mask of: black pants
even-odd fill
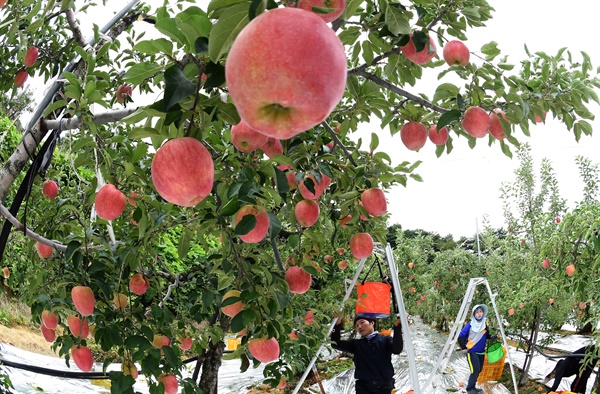
[[[576,375],[575,379],[571,385],[570,391],[583,394],[585,393],[588,380],[593,371],[594,365],[589,365],[580,373],[581,364],[582,358],[574,357],[561,360],[557,363],[554,369],[550,374],[554,373],[554,383],[550,391],[556,391],[563,377],[568,377],[574,375]]]
[[[394,387],[394,382],[392,379],[388,382],[381,381],[375,382],[370,381],[356,380],[355,385],[356,394],[391,394]]]
[[[468,391],[475,388],[478,377],[483,367],[484,361],[484,354],[471,353],[467,353],[467,358],[471,374],[469,377],[468,382],[466,389]]]

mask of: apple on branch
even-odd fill
[[[350,240],[350,248],[352,255],[358,259],[367,258],[372,254],[374,247],[374,243],[372,238],[369,233],[361,232],[353,235]]]
[[[249,127],[269,136],[279,139],[288,139],[319,124],[327,118],[344,94],[347,75],[347,60],[344,48],[338,36],[316,13],[295,8],[288,7],[269,10],[259,15],[243,28],[233,43],[225,64],[227,87],[241,118]]]
[[[480,107],[476,106],[472,106],[467,109],[464,114],[463,119],[461,123],[466,132],[472,136],[476,138],[481,138],[485,136],[488,132],[490,125],[490,118],[486,111]]]
[[[313,12],[327,23],[332,22],[340,17],[343,13],[346,7],[346,0],[300,0],[298,3],[298,8]],[[294,4],[294,1],[291,2]]]
[[[140,273],[136,273],[130,278],[129,286],[132,292],[137,295],[143,295],[147,290],[149,286],[149,280],[144,274]]]
[[[303,227],[307,228],[312,226],[318,221],[320,213],[320,208],[318,203],[312,200],[302,200],[296,204],[295,209],[295,216],[299,224]]]
[[[67,319],[67,325],[69,328],[69,330],[73,336],[84,339],[88,337],[89,333],[89,324],[86,319],[82,319],[75,315],[69,315]]]
[[[248,127],[246,123],[242,120],[239,124],[232,126],[230,133],[231,142],[240,152],[248,153],[264,146],[269,138],[268,136]]]
[[[53,200],[57,196],[58,192],[58,186],[56,182],[52,180],[48,180],[43,183],[42,190],[42,192],[43,196],[49,200]]]
[[[442,127],[438,132],[436,125],[431,125],[428,131],[428,134],[430,141],[436,145],[445,145],[448,140],[449,136],[447,127],[446,126]]]
[[[276,360],[279,358],[280,350],[279,344],[275,338],[268,339],[265,337],[261,338],[254,338],[248,341],[248,349],[251,355],[257,360],[263,363],[268,363]]]
[[[237,301],[227,305],[221,308],[222,313],[230,317],[235,317],[240,311],[244,306],[243,301]],[[228,298],[232,297],[239,298],[241,292],[238,290],[228,290],[224,295],[222,301],[224,301]]]
[[[94,204],[99,218],[106,220],[113,220],[120,216],[126,207],[126,198],[124,194],[118,190],[116,188],[113,184],[105,184],[98,192]]]
[[[93,314],[95,306],[95,298],[93,292],[91,288],[86,286],[76,286],[72,288],[71,294],[73,303],[78,312],[83,316],[89,316]]]
[[[418,122],[409,122],[403,125],[400,131],[400,136],[403,143],[409,150],[416,151],[418,152],[425,144],[427,140],[427,129],[424,124]]]
[[[251,205],[246,205],[239,209],[235,217],[234,224],[237,226],[240,221],[246,216],[250,215],[255,217],[256,221],[255,226],[248,232],[240,237],[245,243],[257,243],[263,240],[268,232],[269,224],[269,219],[267,213],[264,208]]]
[[[38,58],[39,54],[38,48],[34,46],[29,48],[28,49],[24,59],[24,63],[23,63],[25,67],[29,67],[33,66],[36,62]]]
[[[299,266],[293,266],[288,268],[285,275],[285,279],[289,286],[290,292],[297,294],[301,294],[306,293],[310,287],[312,279],[311,275]]]
[[[365,190],[361,194],[361,202],[365,209],[370,215],[375,216],[381,216],[387,212],[387,203],[384,192],[378,188],[370,188]]]
[[[461,64],[464,68],[469,62],[470,56],[470,52],[466,45],[462,41],[456,40],[452,40],[445,45],[443,49],[443,57],[446,63],[451,66],[457,64]]]
[[[437,49],[435,44],[433,38],[429,37],[429,45],[425,45],[422,50],[417,52],[416,47],[413,40],[414,35],[410,34],[407,44],[401,47],[402,52],[406,58],[416,64],[422,65],[426,64],[436,55]]]

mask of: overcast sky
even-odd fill
[[[415,171],[423,177],[424,182],[409,181],[407,187],[397,186],[388,193],[389,210],[391,214],[388,224],[401,224],[404,229],[423,229],[444,235],[451,234],[456,238],[475,235],[477,221],[482,228],[483,215],[487,215],[492,227],[504,227],[499,189],[502,182],[511,182],[518,162],[503,155],[498,144],[488,147],[486,138],[479,140],[474,150],[469,149],[465,138],[455,138],[453,152],[438,159],[435,155],[435,146],[428,142],[419,153],[408,151],[401,142],[399,134],[391,137],[387,129],[381,130],[377,124],[361,126],[359,134],[369,142],[371,132],[377,132],[380,140],[380,148],[389,153],[394,162],[422,160],[423,164]],[[494,18],[486,25],[467,34],[469,39],[466,43],[472,52],[477,52],[485,42],[496,41],[503,54],[509,55],[509,62],[518,66],[525,57],[524,44],[533,52],[544,51],[553,55],[562,47],[568,47],[576,56],[583,50],[589,54],[595,67],[600,66],[600,49],[597,44],[596,0],[572,0],[568,2],[553,0],[488,0],[495,9]],[[578,144],[563,125],[549,117],[545,123],[531,127],[532,135],[529,139],[518,129],[514,135],[522,142],[529,141],[537,168],[544,156],[552,160],[559,182],[561,192],[571,207],[581,199],[583,185],[579,178],[575,157],[580,154],[598,162],[600,148],[600,136],[589,137],[583,136]],[[82,21],[82,28],[88,37],[91,33],[89,14],[100,27],[111,18],[109,10],[120,10],[127,2],[112,0],[101,11],[79,16]],[[438,69],[433,73],[430,84],[424,82],[411,92],[418,93],[420,89],[432,97],[436,86]],[[44,90],[37,88],[34,96],[38,102]],[[592,110],[597,116],[600,112],[597,104],[593,104]],[[205,10],[207,1],[199,1],[198,5]],[[480,60],[472,55],[471,60],[477,64]],[[594,130],[598,128],[599,122],[593,121]]]

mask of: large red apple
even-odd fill
[[[505,112],[497,109],[489,114],[490,123],[489,127],[489,131],[492,136],[499,140],[506,138],[500,117],[502,117],[505,122],[509,122],[505,115]]]
[[[126,209],[126,196],[112,184],[106,184],[97,193],[95,201],[95,208],[99,218],[106,220],[114,220]]]
[[[314,13],[326,22],[326,23],[331,22],[337,19],[344,12],[346,5],[346,0],[300,0],[298,4],[299,8],[309,11],[314,12],[313,7],[319,9],[320,13],[318,12]],[[327,13],[321,13],[325,11]]]
[[[226,79],[230,94],[240,116],[248,126],[271,137],[282,139],[290,138],[321,123],[331,112],[343,96],[347,75],[347,61],[343,45],[333,30],[315,13],[288,7],[270,10],[253,19],[240,33],[234,41],[226,61]]]
[[[75,315],[69,315],[67,319],[67,324],[72,335],[76,337],[79,337],[83,339],[87,338],[89,334],[89,324],[87,320],[83,318],[83,320]]]
[[[351,221],[352,217],[350,214],[339,220],[340,225],[342,228],[346,228],[348,223]]]
[[[164,394],[176,394],[178,390],[178,381],[176,377],[172,374],[168,373],[170,374],[161,374],[158,379],[160,383],[162,383],[164,387]]]
[[[71,350],[71,355],[75,363],[79,369],[85,372],[91,371],[93,364],[93,357],[91,352],[89,348],[85,346],[79,345],[75,345]]]
[[[52,200],[57,196],[58,192],[58,186],[56,182],[52,180],[48,180],[43,183],[42,192],[43,196],[49,200]]]
[[[245,243],[257,243],[263,240],[268,232],[269,224],[269,218],[264,208],[251,205],[244,205],[237,213],[235,219],[236,226],[242,219],[245,215],[253,215],[256,219],[256,223],[254,228],[244,235],[239,236]]]
[[[244,305],[242,301],[238,301],[234,303],[227,305],[221,308],[221,311],[226,315],[230,317],[236,316],[243,307]],[[237,290],[230,290],[225,293],[222,300],[224,301],[230,297],[240,297],[241,292]]]
[[[42,314],[41,315],[42,324],[46,327],[50,329],[54,330],[57,328],[58,324],[58,316],[52,312],[48,310],[43,310]]]
[[[47,259],[51,257],[53,253],[53,249],[49,246],[41,243],[38,241],[36,241],[35,245],[38,256],[43,259]]]
[[[464,43],[458,40],[452,40],[445,45],[443,49],[443,57],[448,65],[460,64],[465,67],[469,62],[470,54],[469,50]]]
[[[438,132],[436,125],[432,125],[429,129],[428,134],[430,141],[436,145],[445,145],[449,137],[448,130],[446,126],[442,127]]]
[[[569,264],[566,268],[566,273],[568,276],[572,276],[575,272],[576,269],[575,268],[574,264]]]
[[[400,132],[400,136],[403,143],[409,150],[418,151],[424,146],[427,140],[427,131],[426,126],[419,122],[408,122],[402,126]]]
[[[180,345],[181,350],[189,350],[191,347],[193,343],[193,339],[188,336],[181,339],[180,340]]]
[[[357,233],[352,236],[350,240],[350,249],[353,256],[359,259],[366,258],[370,256],[373,252],[374,244],[373,240],[370,234],[362,232],[364,233]]]
[[[137,295],[141,295],[145,293],[149,286],[149,280],[144,274],[140,273],[136,273],[130,278],[129,286],[132,292]]]
[[[27,51],[24,59],[24,63],[23,63],[25,67],[30,67],[34,65],[38,58],[39,54],[38,48],[34,46],[35,47],[29,47]]]
[[[78,312],[83,316],[88,316],[93,314],[95,305],[95,298],[93,292],[91,288],[86,286],[74,286],[71,292],[73,303]]]
[[[25,70],[21,70],[17,72],[14,78],[14,83],[16,87],[22,87],[26,81],[28,77],[29,73]]]
[[[159,195],[167,201],[180,206],[191,207],[199,203],[212,192],[214,176],[214,165],[211,155],[201,142],[191,137],[172,139],[159,148],[154,157],[151,165],[152,181]]]
[[[436,54],[436,46],[433,39],[434,38],[430,38],[429,46],[425,46],[421,51],[417,52],[414,43],[412,39],[413,35],[411,33],[408,43],[404,46],[401,47],[403,55],[411,61],[416,64],[423,65],[429,62]]]
[[[299,224],[303,227],[310,227],[315,224],[318,220],[320,213],[320,208],[318,203],[312,200],[302,200],[296,204],[295,209],[295,216]]]
[[[379,216],[385,214],[387,211],[387,203],[384,192],[378,188],[370,188],[363,191],[361,195],[361,202],[365,209],[370,215],[375,216]]]
[[[125,103],[126,100],[132,96],[133,90],[131,86],[129,85],[123,85],[118,88],[118,89],[115,95],[116,99],[119,103]]]
[[[40,327],[41,332],[44,338],[47,342],[54,342],[54,341],[56,337],[56,330],[47,328],[44,324],[41,324]]]
[[[230,134],[232,144],[239,150],[246,153],[261,148],[266,144],[269,137],[247,126],[245,122],[241,121],[236,126],[232,126]]]
[[[311,285],[312,278],[310,274],[298,266],[293,266],[288,268],[285,275],[285,279],[289,286],[290,292],[297,294],[302,294],[307,292]]]
[[[270,158],[274,156],[279,154],[283,154],[283,148],[280,140],[276,138],[270,137],[268,137],[267,141],[261,148],[266,155]]]
[[[257,360],[264,363],[268,363],[276,360],[279,358],[280,350],[279,344],[275,338],[268,339],[265,337],[261,338],[255,338],[248,341],[248,349],[252,356]]]
[[[310,174],[303,179],[298,185],[298,189],[300,193],[305,199],[314,200],[318,199],[322,194],[325,189],[324,184],[324,180],[323,176],[320,183],[317,182],[315,176]],[[312,185],[314,190],[314,193],[306,186],[305,181],[308,177],[312,181]]]
[[[490,120],[489,116],[486,111],[481,108],[482,107],[472,106],[467,109],[464,114],[463,119],[461,123],[463,127],[467,133],[476,138],[481,138],[485,136],[488,132],[490,124]]]

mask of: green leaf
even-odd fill
[[[67,246],[67,248],[65,254],[65,260],[68,261],[70,260],[73,255],[73,254],[81,245],[81,243],[77,241],[71,241]]]
[[[373,152],[378,147],[379,143],[379,139],[377,134],[376,133],[372,133],[371,136],[370,151]]]
[[[439,101],[447,99],[452,99],[456,97],[459,93],[459,88],[451,83],[444,83],[439,85],[436,90],[433,97],[433,103],[439,102]]]
[[[156,21],[155,27],[158,31],[170,38],[174,41],[179,43],[181,46],[185,46],[187,41],[185,36],[182,31],[178,28],[176,19],[171,18],[163,18]]]
[[[385,16],[385,23],[392,34],[396,35],[407,34],[411,34],[412,32],[408,18],[404,11],[398,8],[393,4],[389,4],[386,11]]]
[[[164,110],[167,111],[183,99],[196,92],[196,85],[187,79],[178,65],[174,65],[165,71],[164,75],[165,79],[164,106]]]
[[[177,247],[178,256],[180,259],[184,259],[187,255],[190,249],[190,241],[191,235],[189,231],[187,230],[183,230],[181,236],[179,240],[178,249]]]
[[[243,217],[237,224],[234,231],[234,234],[239,235],[244,235],[248,234],[251,230],[255,228],[257,221],[256,216],[252,214],[248,214],[243,216]]]
[[[132,84],[137,85],[141,84],[145,80],[153,77],[161,72],[162,66],[154,63],[144,62],[134,64],[123,76],[124,81]]]
[[[216,63],[222,58],[224,54],[228,52],[235,39],[241,30],[249,23],[248,10],[248,3],[234,5],[227,9],[212,28],[209,39],[209,55],[212,61]]]
[[[282,225],[277,215],[271,212],[267,213],[269,220],[269,235],[270,239],[273,239],[278,236],[282,228]]]
[[[458,120],[461,116],[461,111],[457,110],[452,110],[443,114],[438,121],[437,126],[437,130],[441,130],[443,127],[448,125],[453,122]]]
[[[234,214],[238,211],[240,207],[239,205],[237,196],[235,196],[225,203],[219,212],[220,215],[225,216],[230,216]]]
[[[133,48],[133,49],[143,53],[151,55],[159,53],[172,54],[173,50],[173,46],[172,42],[164,38],[160,38],[153,40],[146,40],[138,42]]]
[[[481,52],[485,54],[486,56],[486,60],[490,61],[494,59],[495,57],[501,53],[497,46],[498,44],[493,41],[487,44],[486,44],[481,47]]]
[[[140,127],[138,128],[134,128],[129,134],[129,138],[134,139],[140,139],[150,137],[162,137],[167,138],[167,136],[163,136],[159,131],[159,130],[149,127]]]

